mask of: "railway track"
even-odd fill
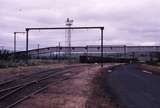
[[[37,93],[47,88],[49,84],[57,84],[57,83],[71,78],[75,73],[76,72],[72,72],[68,70],[75,67],[69,67],[66,69],[57,69],[40,72],[31,74],[31,75],[24,76],[20,78],[16,79],[12,79],[9,81],[7,81],[0,83],[0,108],[11,108],[15,106],[17,104],[28,98]],[[71,74],[67,75],[65,75],[69,73]]]
[[[6,87],[6,90],[9,86],[12,90],[12,86],[13,88],[17,86],[21,83],[23,83],[29,81],[30,81],[44,77],[57,72],[64,70],[63,68],[58,68],[56,69],[52,69],[44,71],[36,72],[33,73],[29,75],[21,75],[8,79],[4,81],[1,81],[0,84],[0,94],[2,90],[3,91]],[[65,67],[65,70],[77,67],[80,67],[78,66],[73,66],[69,67]]]

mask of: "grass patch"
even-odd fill
[[[23,60],[15,60],[17,61],[9,60],[0,60],[0,68],[7,68],[11,67],[26,66],[31,66],[44,65],[53,64],[57,64],[58,62],[54,60],[29,60],[27,65],[26,62]]]

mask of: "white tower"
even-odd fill
[[[71,29],[67,29],[65,34],[66,46],[67,48],[66,53],[69,58],[71,55]],[[65,23],[67,23],[65,25],[69,28],[72,26],[73,22],[73,20],[70,20],[68,17]]]

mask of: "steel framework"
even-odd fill
[[[100,29],[101,31],[101,67],[103,67],[103,33],[104,27],[100,26],[96,27],[61,27],[47,28],[48,27],[42,28],[26,28],[26,62],[28,65],[28,59],[29,55],[28,51],[28,47],[29,43],[28,45],[29,39],[29,31],[32,30],[56,30],[71,29]]]
[[[16,34],[25,34],[25,32],[14,32],[14,58],[15,60],[16,48],[16,42],[17,44],[16,39]]]

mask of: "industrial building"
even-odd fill
[[[103,57],[118,58],[133,59],[137,59],[137,60],[142,62],[151,61],[157,61],[159,60],[160,46],[133,46],[119,45],[115,46],[111,45],[104,45],[103,50]],[[51,47],[35,49],[29,50],[29,54],[31,58],[41,58],[58,59],[63,59],[67,58],[66,53],[67,50],[68,52],[69,47],[57,46],[53,47]],[[100,45],[89,45],[87,46],[76,46],[70,47],[71,51],[71,56],[70,58],[79,60],[81,56],[92,57],[99,57],[101,52],[101,48]]]

